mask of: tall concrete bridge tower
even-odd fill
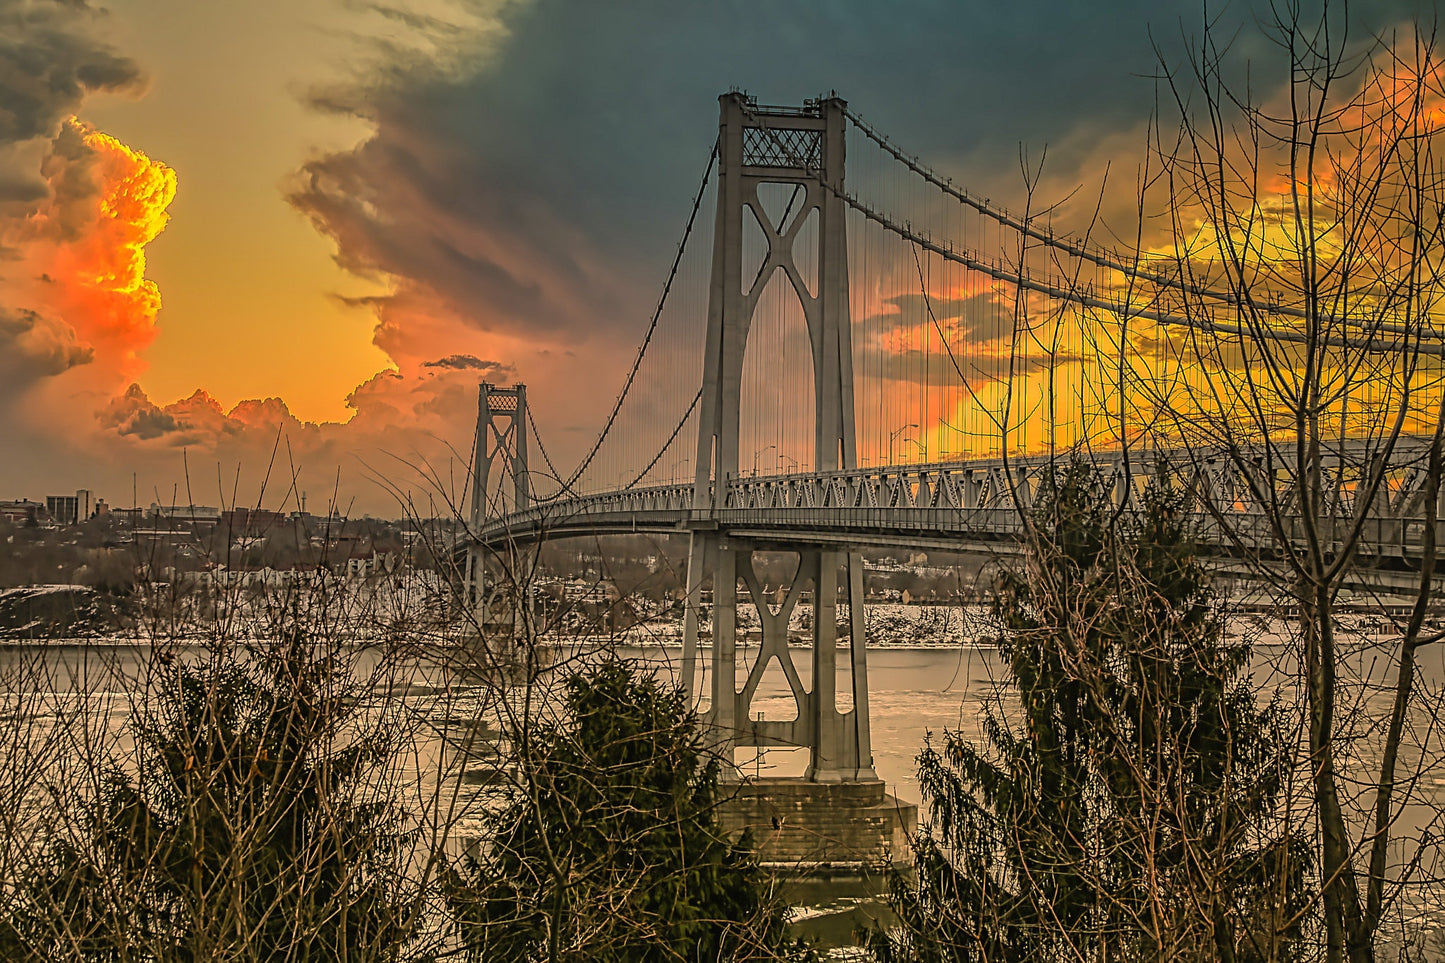
[[[819,473],[857,467],[844,188],[845,102],[835,97],[805,102],[801,108],[762,107],[736,91],[720,97],[719,178],[694,495],[695,515],[701,519],[724,507],[728,478],[738,474],[743,365],[751,323],[761,295],[776,272],[782,271],[801,305],[811,347],[814,393],[814,467]],[[866,652],[863,629],[863,572],[859,553],[831,548],[804,548],[720,531],[715,525],[699,520],[691,533],[685,622],[684,671],[690,693],[697,695],[698,634],[705,577],[712,581],[711,707],[706,714],[727,756],[736,747],[790,746],[807,748],[812,755],[805,779],[811,783],[877,783],[870,746]],[[778,661],[798,709],[795,720],[757,721],[751,708],[760,683],[772,660]],[[799,569],[781,604],[770,605],[752,565],[755,551],[796,551]],[[741,579],[761,621],[761,649],[739,687],[737,649],[737,583]],[[805,684],[788,646],[788,621],[806,590],[813,599],[810,684]],[[757,276],[743,276],[743,234],[751,218],[766,240],[767,252]],[[759,188],[773,184],[789,186],[800,197],[775,224],[759,196]],[[839,711],[838,692],[840,629],[850,665],[852,708]],[[811,218],[816,218],[815,264],[800,262],[797,237]],[[804,280],[816,278],[816,291]]]

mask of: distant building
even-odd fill
[[[78,510],[78,500],[76,496],[58,495],[48,495],[46,499],[46,511],[53,520],[60,524],[74,524],[77,518]]]
[[[71,525],[88,520],[91,516],[93,509],[91,491],[80,488],[74,495],[49,495],[46,499],[46,510],[57,524]]]
[[[603,581],[580,579],[573,579],[563,584],[563,594],[565,599],[572,602],[593,603],[599,604],[617,601],[620,597],[620,593],[610,581]]]
[[[219,524],[235,535],[264,533],[280,526],[288,517],[280,512],[258,509],[237,508],[219,513]]]
[[[41,513],[45,510],[45,504],[25,499],[0,501],[0,516],[12,523],[17,525],[32,524],[38,521]]]
[[[361,578],[394,573],[403,566],[404,560],[399,554],[390,552],[380,553],[373,551],[369,557],[353,557],[346,559],[345,574],[350,578]]]
[[[153,502],[148,513],[149,517],[158,521],[165,521],[175,523],[189,523],[193,525],[215,525],[220,521],[221,513],[220,508],[200,505],[178,505],[164,506]]]
[[[344,569],[347,561],[353,558],[364,557],[371,551],[368,538],[359,534],[335,534],[328,537],[317,536],[311,539],[312,544],[321,549],[323,559],[334,568]]]

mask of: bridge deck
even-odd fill
[[[576,535],[631,533],[683,533],[696,530],[719,530],[765,542],[771,539],[787,545],[803,544],[961,549],[1011,543],[1022,529],[1014,498],[1026,506],[1036,490],[1042,459],[856,470],[826,473],[730,478],[721,500],[697,508],[693,485],[671,485],[621,490],[552,501],[486,522],[476,530],[478,548]],[[1208,484],[1213,504],[1228,503],[1226,527],[1214,514],[1199,514],[1200,540],[1224,554],[1270,552],[1277,545],[1269,514],[1253,503],[1248,486],[1196,470],[1194,484]],[[1364,519],[1359,554],[1387,559],[1408,559],[1420,555],[1424,532],[1423,510],[1404,485],[1381,497]],[[1346,535],[1352,508],[1347,494],[1337,502],[1338,516],[1316,519],[1315,529],[1326,543]],[[1117,505],[1129,490],[1140,494],[1153,473],[1149,461],[1140,458],[1127,477],[1115,479],[1111,493]],[[1302,519],[1293,519],[1285,536],[1303,546],[1306,533]],[[1445,522],[1439,522],[1436,537],[1445,545]]]

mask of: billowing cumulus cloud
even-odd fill
[[[153,339],[161,292],[146,276],[145,248],[164,229],[176,187],[175,173],[167,166],[76,120],[64,122],[40,168],[50,190],[48,198],[28,208],[24,217],[0,225],[0,238],[25,253],[12,265],[5,266],[7,300],[45,304],[67,321],[113,370],[131,378],[142,369],[141,354]]]
[[[146,439],[161,437],[182,430],[182,424],[174,414],[166,412],[151,402],[139,385],[132,383],[121,397],[115,399],[103,409],[99,416],[102,424],[114,430],[120,435]]]
[[[175,189],[175,175],[169,168],[74,119],[64,121],[49,144],[38,168],[46,193],[31,202],[0,205],[0,244],[15,253],[0,262],[0,339],[12,347],[4,363],[11,393],[32,387],[50,405],[79,391],[106,396],[121,389],[143,369],[142,354],[153,338],[161,294],[146,276],[145,247],[164,228]]]
[[[144,369],[143,352],[153,339],[161,292],[146,276],[145,247],[164,228],[175,189],[175,174],[167,167],[75,119],[65,117],[43,143],[33,173],[42,190],[0,205],[0,281],[0,447],[28,455],[7,468],[7,481],[35,495],[34,484],[87,485],[121,474],[119,453],[107,451],[95,415]]]
[[[23,309],[13,312],[0,308],[0,375],[1,391],[17,391],[36,379],[57,375],[93,360],[95,349],[79,343],[76,333],[69,325],[46,318],[34,311]]]
[[[114,400],[99,413],[100,422],[123,436],[130,436],[139,440],[163,439],[174,445],[203,443],[214,439],[217,434],[229,428],[227,416],[219,404],[204,390],[199,389],[190,397],[166,406],[159,406],[151,402],[139,385],[131,384],[121,397]]]
[[[86,363],[89,377],[134,377],[154,323],[159,293],[145,277],[144,247],[165,225],[165,210],[175,191],[171,171],[72,118],[86,96],[96,93],[138,93],[145,82],[139,66],[97,39],[95,29],[104,15],[83,2],[0,0],[0,331],[7,396],[13,397]]]
[[[410,479],[423,491],[422,475],[463,471],[469,452],[452,449],[457,437],[468,439],[476,408],[477,367],[444,365],[425,374],[407,376],[388,368],[357,387],[347,400],[354,413],[348,422],[315,424],[298,420],[281,398],[244,400],[227,410],[203,389],[169,404],[155,402],[135,383],[103,406],[94,419],[102,431],[99,445],[147,468],[146,477],[175,478],[183,463],[202,480],[239,466],[251,483],[283,458],[288,482],[267,497],[282,498],[294,470],[297,489],[335,483],[340,468],[343,497],[368,510],[396,510],[394,500],[371,478]],[[209,504],[230,499],[234,493],[211,482],[198,481],[192,496]],[[505,378],[507,369],[494,365],[487,369]]]
[[[46,189],[43,195],[29,202],[0,205],[0,246],[14,253],[0,262],[0,340],[10,347],[4,365],[11,394],[32,386],[64,396],[83,382],[86,392],[117,391],[142,370],[141,354],[152,339],[161,296],[155,284],[145,277],[145,247],[164,227],[175,190],[175,174],[168,168],[71,118],[63,122],[48,145],[37,169]],[[81,363],[87,366],[82,376],[64,377]],[[57,379],[68,383],[61,388],[44,384]]]

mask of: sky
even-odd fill
[[[246,4],[163,0],[0,0],[0,452],[0,499],[90,489],[111,502],[277,503],[292,482],[321,504],[397,515],[396,496],[423,499],[428,470],[449,478],[468,455],[478,380],[525,381],[538,419],[580,439],[602,419],[649,314],[717,124],[716,96],[735,87],[784,105],[834,89],[907,149],[981,194],[1007,198],[1019,190],[1019,148],[1047,149],[1046,190],[1098,189],[1106,170],[1132,172],[1142,155],[1161,57],[1176,64],[1207,13],[1196,0],[1030,0],[1009,4],[957,0],[692,3],[576,0],[250,0]],[[1239,63],[1270,55],[1243,4],[1221,8]],[[1384,29],[1414,12],[1407,1],[1382,0],[1360,15],[1359,30]],[[1260,69],[1254,82],[1266,88],[1282,79]]]

